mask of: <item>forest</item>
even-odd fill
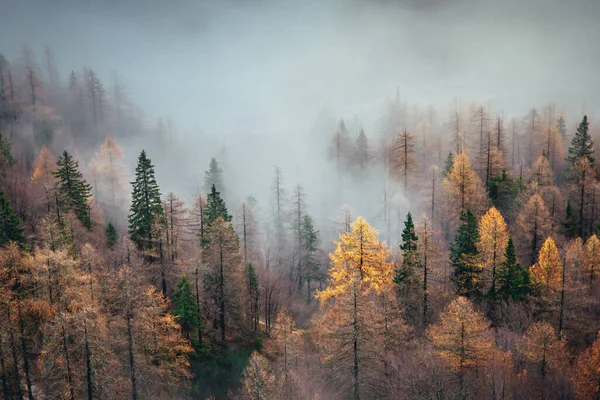
[[[376,124],[361,120],[361,113],[322,112],[300,138],[245,134],[217,139],[208,132],[189,133],[167,114],[146,113],[119,73],[102,73],[90,66],[66,65],[50,46],[24,45],[13,55],[0,53],[0,375],[1,399],[227,399],[231,400],[308,399],[505,400],[600,399],[600,161],[600,119],[593,105],[581,107],[549,98],[516,111],[498,101],[451,97],[443,105],[405,97],[402,84],[388,87],[376,107]],[[233,126],[251,121],[231,116]]]

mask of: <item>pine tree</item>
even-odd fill
[[[589,133],[589,125],[587,116],[584,116],[582,121],[579,126],[576,133],[571,142],[571,145],[568,150],[569,156],[565,159],[572,165],[583,157],[586,157],[590,162],[593,165],[595,161],[593,154],[594,154],[594,144],[590,134]]]
[[[131,239],[136,245],[139,250],[147,250],[154,247],[153,239],[153,226],[158,217],[163,216],[163,211],[159,187],[156,181],[154,173],[154,167],[143,149],[138,159],[138,164],[136,168],[136,177],[133,183],[132,200],[129,217],[129,234]]]
[[[515,251],[515,247],[511,236],[509,236],[504,255],[505,261],[499,266],[498,273],[498,295],[502,297],[507,304],[511,300],[525,300],[529,291],[529,275],[528,270],[522,267],[518,262]]]
[[[301,244],[301,273],[304,277],[303,279],[307,284],[307,301],[309,304],[313,296],[312,295],[311,282],[319,278],[318,273],[319,264],[315,257],[319,240],[319,231],[315,230],[313,218],[309,214],[305,214],[302,219],[300,228],[301,228],[300,242]]]
[[[567,138],[567,134],[566,123],[562,115],[557,121],[556,126],[557,131],[560,133],[562,140],[566,140]]]
[[[118,234],[114,225],[112,222],[108,222],[108,223],[105,229],[106,244],[108,248],[112,248],[118,241]]]
[[[459,228],[454,241],[450,247],[450,258],[453,270],[451,278],[455,285],[458,295],[472,296],[478,294],[480,290],[480,276],[481,270],[477,267],[475,258],[478,254],[477,245],[479,238],[477,221],[472,212],[468,209],[461,217],[462,224]]]
[[[399,246],[402,251],[402,263],[396,271],[393,280],[400,290],[411,289],[416,288],[420,281],[418,270],[422,267],[422,264],[417,244],[418,237],[415,231],[415,227],[413,222],[411,213],[409,212],[406,217],[405,224],[402,234],[402,244]]]
[[[79,170],[78,162],[65,150],[62,155],[58,158],[57,163],[58,169],[54,174],[58,180],[57,187],[59,197],[63,203],[63,206],[68,210],[72,210],[85,227],[91,228],[90,208],[88,204],[88,199],[90,196],[91,186],[88,184]]]
[[[356,140],[355,155],[355,161],[361,170],[367,169],[370,158],[370,151],[367,137],[364,131],[361,128],[359,135]]]
[[[12,155],[11,149],[11,145],[9,141],[3,137],[2,133],[0,133],[0,169],[2,170],[5,168],[15,164],[15,160]]]
[[[453,152],[451,151],[450,151],[447,156],[445,161],[443,175],[445,177],[449,174],[453,167],[455,157]]]
[[[232,217],[228,213],[226,205],[220,194],[217,190],[215,185],[213,184],[210,192],[207,197],[207,204],[204,212],[205,214],[206,226],[210,227],[215,220],[220,217],[227,222],[231,221]]]
[[[187,276],[188,275],[182,275],[177,286],[177,290],[173,295],[172,305],[173,309],[173,314],[177,322],[181,327],[181,333],[185,338],[190,339],[190,333],[197,329],[199,322],[199,311],[197,307],[191,284]]]
[[[204,184],[204,189],[206,193],[210,192],[215,185],[216,190],[224,196],[225,194],[225,189],[223,179],[222,169],[219,167],[219,163],[215,158],[211,158],[208,169],[205,173]]]
[[[20,247],[25,247],[25,235],[24,230],[18,217],[13,211],[9,200],[4,192],[0,191],[0,247],[11,241],[16,242]]]
[[[577,224],[573,208],[569,199],[567,203],[565,211],[565,218],[562,223],[562,228],[566,237],[569,238],[574,238],[577,233]]]

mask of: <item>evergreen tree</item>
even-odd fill
[[[561,116],[558,120],[556,126],[557,131],[560,133],[562,140],[566,140],[567,138],[567,133],[566,124],[564,118]]]
[[[260,298],[259,283],[257,274],[254,266],[250,263],[247,270],[248,287],[250,300],[250,312],[249,316],[251,321],[252,328],[255,333],[258,329],[259,325],[260,307]]]
[[[58,169],[54,174],[58,181],[57,186],[59,197],[63,203],[63,207],[74,212],[77,217],[86,228],[91,228],[90,208],[87,201],[90,196],[91,187],[83,177],[82,173],[79,170],[78,162],[65,150],[62,155],[58,158],[57,163]]]
[[[188,339],[190,338],[190,333],[196,330],[199,324],[199,313],[191,284],[186,274],[180,278],[176,291],[173,296],[173,312],[177,321],[181,327],[181,331],[183,336]]]
[[[479,293],[479,280],[480,270],[475,263],[475,259],[478,253],[477,244],[479,240],[478,227],[477,220],[469,208],[460,218],[462,224],[457,231],[454,242],[450,245],[450,256],[451,264],[453,269],[451,278],[456,286],[457,293],[460,295],[472,296]]]
[[[0,132],[0,167],[3,168],[13,165],[16,162],[12,155],[11,150],[11,145],[9,141],[3,137]]]
[[[576,133],[571,142],[571,145],[568,150],[569,156],[565,159],[572,165],[582,157],[586,157],[593,166],[595,160],[593,155],[594,153],[594,144],[590,134],[589,133],[589,123],[586,116],[584,116],[582,121],[579,126]]]
[[[310,302],[312,298],[311,285],[311,281],[317,277],[318,269],[318,263],[315,258],[319,239],[319,232],[315,229],[313,219],[309,214],[304,214],[301,221],[300,230],[301,256],[301,273],[305,282],[307,283],[307,302]]]
[[[214,184],[213,184],[211,188],[211,192],[207,195],[207,203],[205,211],[206,224],[209,228],[215,220],[220,217],[224,219],[225,222],[230,222],[232,218],[228,213],[226,205],[224,201],[221,197]]]
[[[446,160],[445,161],[443,176],[447,176],[450,172],[453,166],[454,162],[454,153],[451,151],[450,151],[447,156]]]
[[[204,189],[206,193],[212,190],[212,186],[215,186],[218,191],[223,195],[225,194],[225,190],[223,181],[222,170],[219,166],[218,162],[215,158],[211,158],[208,169],[205,173],[204,184]]]
[[[148,249],[152,248],[153,232],[153,225],[157,217],[162,215],[163,213],[160,191],[154,175],[154,167],[144,151],[142,151],[138,159],[138,164],[136,168],[136,177],[133,183],[132,200],[129,217],[129,234],[131,239],[136,245],[139,250]]]
[[[108,222],[107,227],[106,225],[105,231],[106,243],[107,247],[111,248],[117,243],[118,239],[118,234],[115,227],[112,222]]]
[[[570,201],[568,199],[565,212],[565,217],[562,223],[562,227],[565,235],[568,238],[573,238],[576,236],[577,228],[577,223],[573,208]]]
[[[529,275],[528,270],[522,267],[518,262],[515,251],[515,247],[511,236],[509,236],[508,242],[505,251],[505,260],[500,266],[498,273],[498,282],[499,284],[498,293],[507,303],[511,300],[523,300],[527,297],[529,290]]]
[[[22,247],[25,247],[25,237],[24,230],[17,215],[13,211],[10,203],[5,193],[0,190],[0,246],[4,245],[10,241],[14,241]]]
[[[396,271],[393,282],[401,287],[415,287],[419,281],[419,277],[417,270],[422,266],[417,245],[418,237],[415,231],[415,228],[410,211],[407,215],[405,222],[405,226],[402,233],[402,244],[399,246],[403,253],[402,263]]]

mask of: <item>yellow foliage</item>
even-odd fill
[[[557,338],[554,328],[547,321],[541,321],[534,324],[529,328],[519,345],[519,350],[529,362],[538,366],[542,375],[546,374],[548,368],[558,368],[566,359],[565,344],[564,340]]]
[[[502,215],[495,207],[491,207],[481,218],[478,226],[479,240],[477,244],[477,248],[479,253],[479,267],[482,271],[484,275],[484,279],[495,288],[496,272],[496,268],[505,261],[505,250],[508,242],[509,236],[506,223]]]
[[[594,234],[586,241],[585,248],[585,270],[588,275],[590,280],[590,285],[594,279],[598,276],[600,268],[600,239]]]
[[[475,310],[470,302],[464,297],[460,296],[453,300],[440,315],[440,322],[430,327],[428,334],[441,358],[445,360],[453,371],[458,372],[482,365],[487,359],[492,349],[493,338],[489,330],[489,323],[482,314]]]
[[[600,331],[599,334],[592,346],[581,353],[577,358],[571,379],[575,387],[577,398],[586,399],[596,399],[600,393]]]
[[[375,290],[379,292],[387,285],[391,284],[393,275],[393,266],[388,260],[390,251],[386,244],[379,242],[377,238],[378,232],[367,223],[363,218],[359,217],[351,226],[350,232],[340,234],[340,241],[335,242],[336,246],[335,252],[329,255],[332,263],[332,267],[329,272],[329,285],[324,291],[317,291],[316,297],[323,303],[342,294],[350,291],[353,283],[357,280]]]
[[[31,179],[33,184],[38,184],[42,185],[45,189],[49,189],[53,186],[55,179],[53,172],[58,168],[49,149],[44,146],[40,150],[37,158],[34,164],[34,171]]]
[[[480,179],[477,174],[472,168],[470,159],[464,151],[456,157],[451,170],[444,179],[444,183],[448,196],[448,200],[450,208],[457,218],[469,208],[477,216],[485,201],[483,197],[484,191]]]
[[[550,237],[548,237],[542,246],[538,258],[538,263],[530,267],[530,273],[532,282],[540,286],[544,294],[549,294],[551,290],[556,290],[559,288],[561,281],[561,273],[562,265],[559,252],[554,240]]]

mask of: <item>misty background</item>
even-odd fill
[[[386,101],[398,95],[412,104],[443,109],[439,116],[441,126],[459,99],[484,103],[497,113],[520,118],[534,105],[543,106],[552,100],[569,112],[595,114],[599,104],[598,53],[600,2],[593,0],[477,1],[473,0],[387,1],[296,1],[0,0],[0,49],[9,59],[18,59],[24,42],[40,54],[45,44],[51,47],[63,82],[70,71],[91,65],[103,81],[117,71],[134,102],[144,111],[147,126],[170,122],[168,147],[135,138],[118,143],[125,149],[127,163],[133,170],[138,152],[144,147],[155,164],[162,194],[173,191],[188,202],[200,187],[211,156],[219,159],[233,203],[253,194],[266,212],[275,165],[281,166],[287,188],[299,183],[305,187],[310,211],[322,226],[344,202],[369,219],[377,214],[385,176],[374,172],[367,186],[355,187],[348,181],[341,193],[328,177],[334,170],[324,150],[342,117],[354,139],[362,127],[373,143],[379,138]]]

